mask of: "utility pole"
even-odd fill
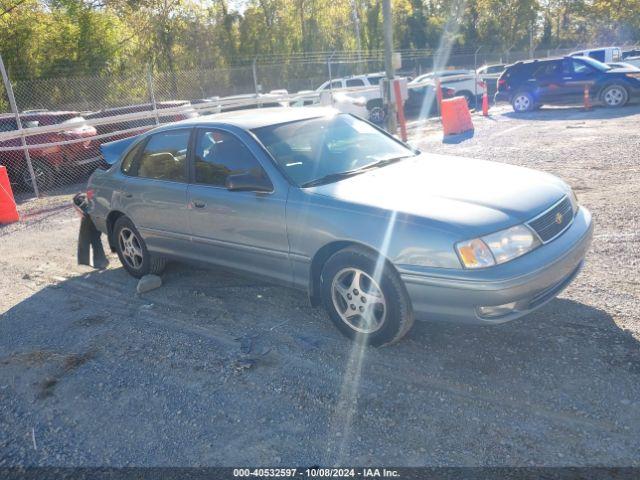
[[[395,76],[392,57],[393,57],[393,38],[392,21],[391,0],[383,0],[382,4],[384,40],[385,55],[384,53],[387,87],[385,93],[387,103],[387,128],[390,133],[395,134],[396,130],[396,110],[392,86],[392,82]]]
[[[534,21],[532,20],[530,25],[529,34],[529,44],[530,42],[529,49],[529,55],[530,59],[534,59]]]
[[[358,12],[358,7],[357,0],[352,0],[351,4],[352,4],[354,23],[355,33],[357,45],[357,49],[358,53],[357,54],[359,63],[361,60],[361,48],[360,28],[360,24]]]

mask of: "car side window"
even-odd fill
[[[130,169],[131,175],[146,178],[171,181],[186,182],[186,177],[187,153],[191,131],[190,129],[183,129],[179,130],[172,130],[158,133],[151,136],[145,145],[141,155],[136,160]]]
[[[576,60],[573,60],[573,69],[574,73],[579,74],[588,74],[593,72],[593,70],[591,67],[584,63]]]
[[[352,87],[360,87],[365,86],[364,81],[361,79],[349,79],[347,80],[346,81],[346,86],[347,88]]]
[[[128,175],[132,175],[133,164],[136,157],[138,153],[141,149],[145,142],[137,142],[139,143],[133,147],[127,154],[123,160],[121,164],[121,170],[124,174]]]
[[[17,125],[15,120],[13,119],[6,119],[8,120],[4,120],[0,121],[0,132],[5,132],[12,131],[17,129]]]
[[[539,67],[535,72],[533,76],[536,78],[542,78],[552,76],[558,73],[558,62],[550,62],[540,65]]]
[[[265,173],[257,160],[245,144],[233,134],[218,130],[199,130],[194,156],[195,183],[224,187],[228,176],[237,174],[250,173],[259,177],[267,177]]]

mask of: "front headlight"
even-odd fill
[[[578,200],[577,196],[573,190],[572,188],[570,191],[570,199],[572,206],[573,215],[575,216],[578,210],[579,206]]]
[[[534,249],[540,245],[540,241],[533,233],[530,229],[523,225],[519,225],[479,238],[467,241],[456,243],[456,248],[463,266],[470,269],[483,268],[507,262],[520,256]]]

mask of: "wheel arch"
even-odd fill
[[[627,98],[630,98],[631,93],[628,85],[624,82],[619,79],[610,79],[598,85],[593,86],[598,88],[598,92],[596,98],[600,101],[602,101],[604,92],[605,89],[611,86],[619,86],[623,88],[627,93]]]
[[[376,99],[371,99],[367,101],[366,106],[367,110],[371,111],[373,108],[378,107],[383,108],[383,102],[381,98],[374,98]]]
[[[310,301],[313,306],[317,306],[321,304],[321,274],[324,266],[331,256],[340,251],[348,248],[355,247],[369,252],[378,257],[382,257],[394,272],[398,273],[393,264],[389,259],[374,248],[359,242],[348,240],[331,242],[323,246],[315,253],[312,259],[309,271],[309,286],[308,288]]]
[[[513,104],[517,96],[524,94],[528,95],[531,99],[532,103],[533,103],[532,108],[539,102],[539,96],[534,89],[530,88],[523,88],[521,87],[516,90],[510,97],[509,103],[513,106]]]
[[[112,210],[107,216],[106,221],[107,233],[107,237],[111,251],[114,252],[116,251],[115,240],[113,237],[113,229],[117,220],[121,217],[126,215],[124,213],[118,210]]]

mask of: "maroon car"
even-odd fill
[[[35,176],[41,189],[50,188],[59,175],[74,175],[85,166],[99,161],[98,143],[90,139],[97,134],[95,127],[83,124],[84,120],[77,111],[33,111],[21,113],[20,117],[22,125],[25,130],[27,145],[45,145],[28,148]],[[22,145],[20,138],[13,138],[8,140],[0,140],[0,165],[6,166],[12,183],[24,188],[31,188],[32,183],[24,152],[20,150],[2,150],[11,147],[18,147]],[[11,114],[0,115],[0,132],[9,132],[17,129],[15,116]],[[69,128],[59,132],[28,134],[30,128],[54,125],[64,125],[69,123]],[[55,144],[66,141],[71,141],[71,143]]]
[[[98,120],[114,118],[109,121],[95,126],[99,135],[113,134],[101,141],[106,142],[124,138],[141,133],[157,125],[152,104],[137,104],[128,106],[105,109],[94,112],[88,113],[84,116],[88,120]],[[192,118],[198,116],[197,112],[193,109],[189,101],[162,101],[156,103],[156,110],[158,117],[158,123],[164,124]],[[124,120],[118,117],[137,113],[142,114],[147,114],[146,118]],[[166,112],[167,109],[181,109],[176,112]],[[137,130],[126,133],[118,133],[133,129]]]

